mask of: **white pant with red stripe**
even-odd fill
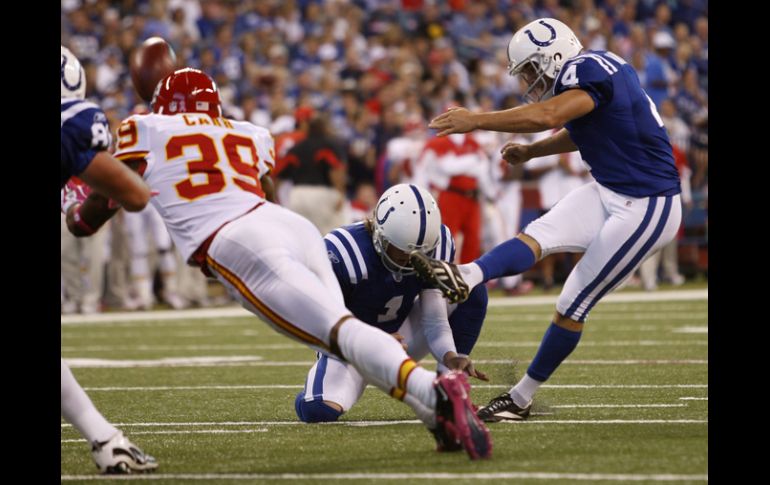
[[[344,307],[344,299],[328,259],[324,243],[318,230],[307,219],[278,205],[266,203],[251,212],[225,225],[216,236],[208,249],[207,260],[209,266],[231,294],[246,308],[259,316],[278,331],[312,346],[319,351],[329,351],[329,330],[339,320],[351,312]]]
[[[278,331],[325,354],[331,354],[330,332],[337,322],[352,314],[344,305],[344,298],[327,256],[326,247],[317,228],[305,218],[280,206],[268,202],[248,213],[228,223],[217,233],[208,250],[206,259],[208,266],[235,299]],[[386,333],[351,317],[340,326],[337,342],[343,355],[369,382],[399,398],[407,391],[432,411],[435,399],[432,383],[435,374],[416,366],[397,341]]]
[[[367,385],[366,381],[354,367],[335,358],[319,353],[318,360],[311,368],[306,379],[304,391],[304,401],[329,401],[339,404],[344,412],[348,412],[361,397]],[[407,349],[407,353],[414,361],[419,361],[429,355],[430,349],[421,324],[422,316],[421,304],[418,298],[409,314],[397,331],[402,337]],[[448,305],[449,315],[456,309],[457,305]]]
[[[557,311],[566,317],[582,322],[596,303],[620,284],[651,254],[674,238],[680,225],[682,209],[680,195],[636,198],[617,193],[597,183],[593,182],[573,190],[544,215],[528,225],[523,232],[536,240],[542,248],[542,257],[559,252],[585,252],[583,256],[568,277],[557,303]]]

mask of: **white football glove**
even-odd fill
[[[91,188],[85,183],[78,183],[70,179],[61,191],[61,211],[66,214],[68,212],[69,208],[76,204],[83,203],[91,192]]]

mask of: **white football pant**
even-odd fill
[[[550,211],[527,226],[523,232],[533,238],[540,244],[543,257],[560,252],[584,252],[584,255],[571,272],[558,299],[557,309],[560,314],[577,321],[584,321],[595,304],[629,277],[648,255],[665,245],[675,237],[681,221],[682,209],[680,195],[670,196],[635,198],[619,194],[595,182],[591,182],[572,191],[555,205]]]

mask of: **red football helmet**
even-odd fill
[[[220,97],[218,89],[214,81],[206,74],[200,70],[189,68],[185,68],[176,71],[159,82],[155,90],[151,104],[154,113],[172,115],[179,113],[206,113],[213,117],[218,117],[222,116]]]

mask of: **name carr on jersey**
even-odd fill
[[[227,119],[220,117],[212,117],[207,114],[182,114],[185,124],[189,126],[206,125],[212,125],[226,128],[233,129],[233,125]]]

